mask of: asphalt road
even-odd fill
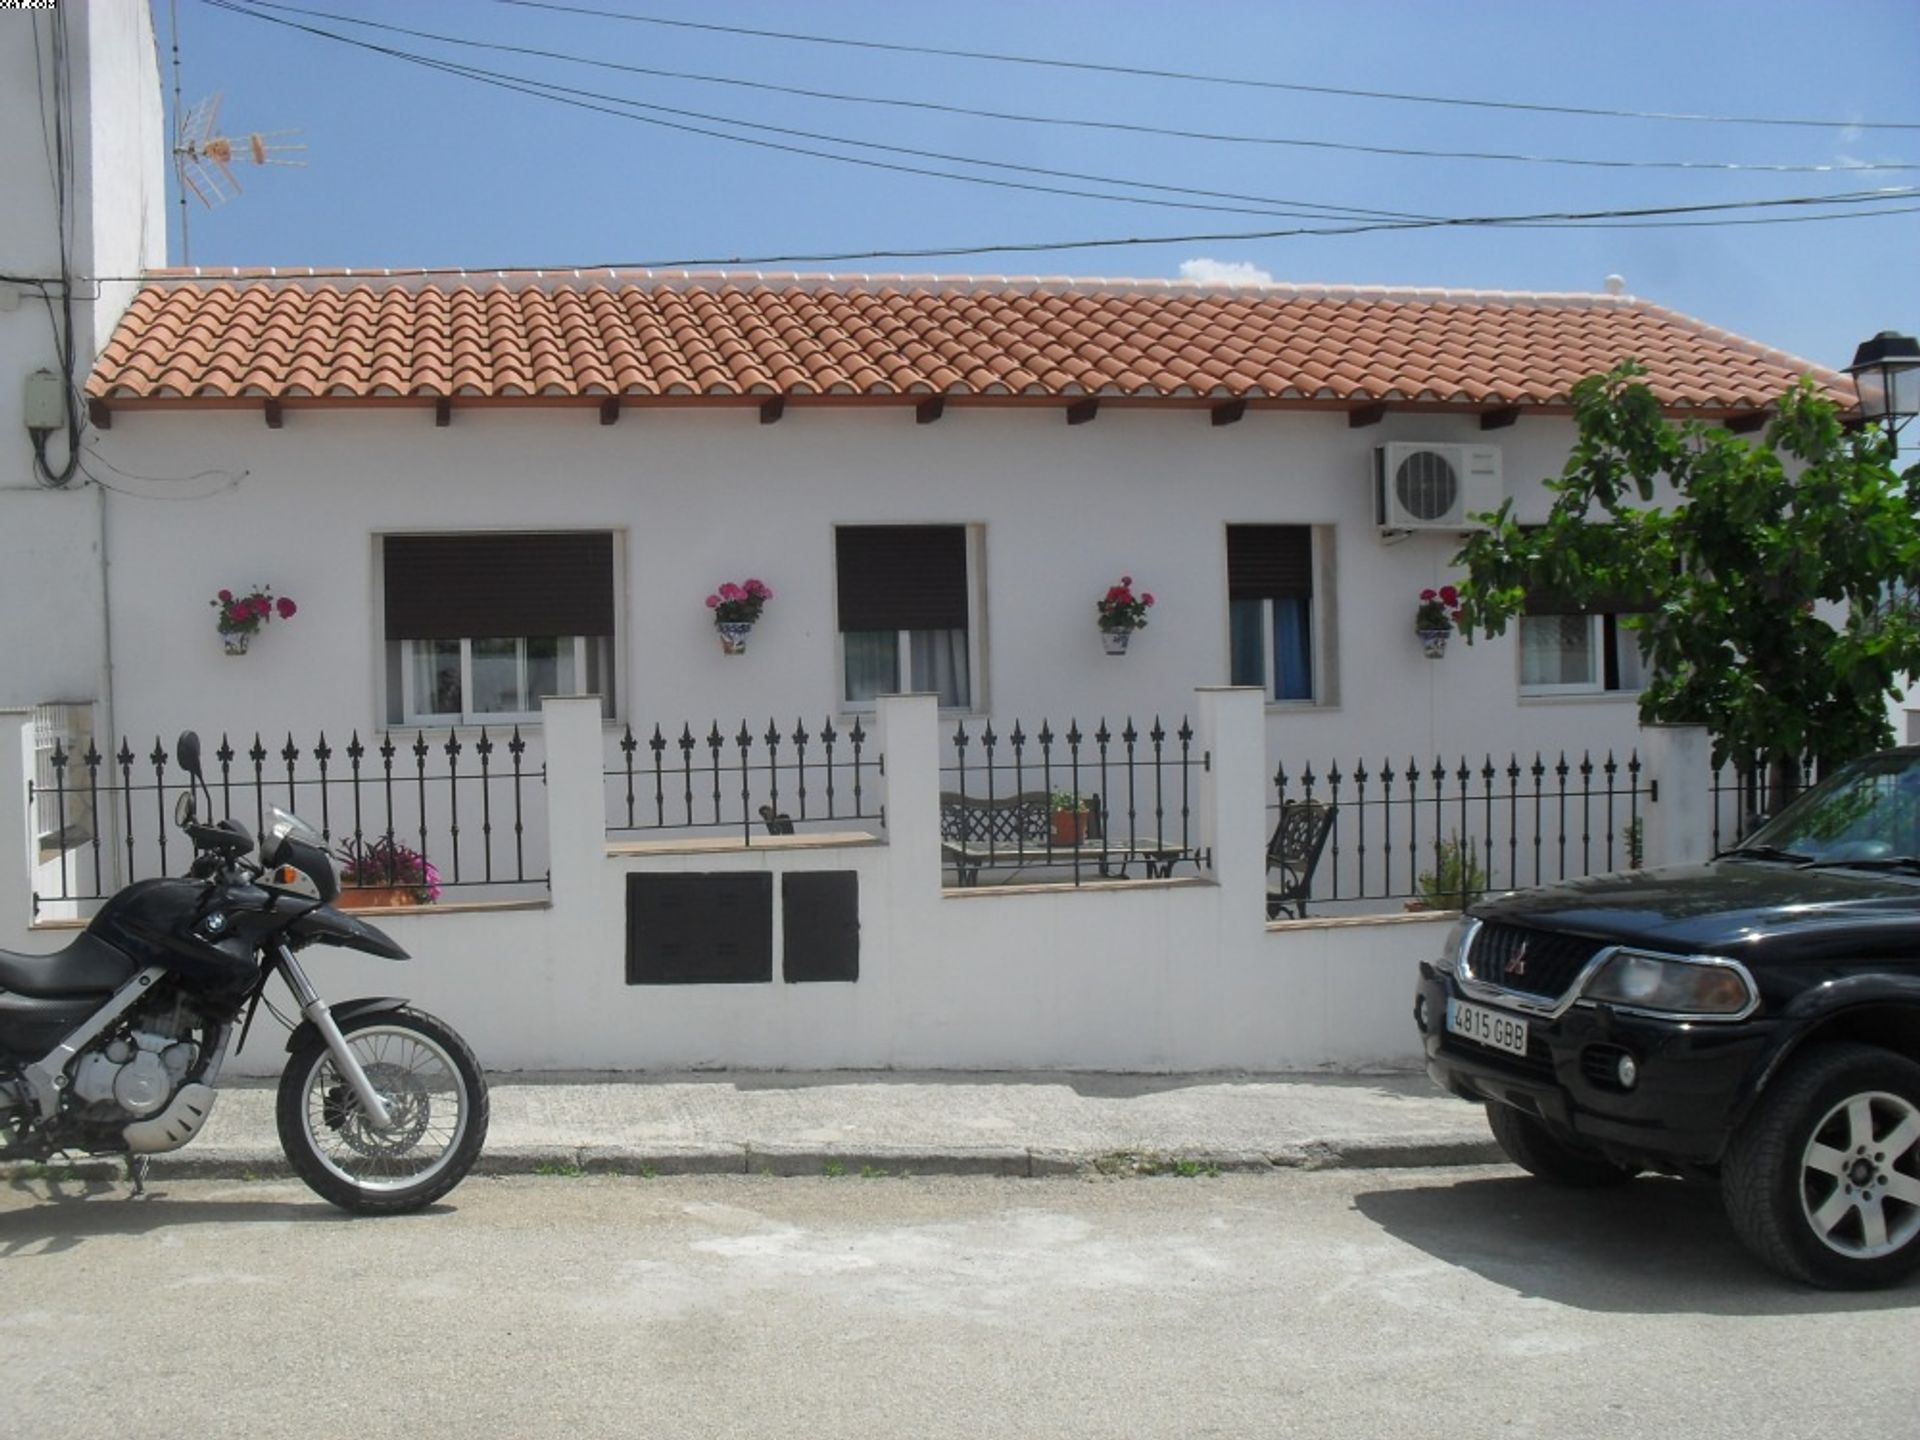
[[[20,1180],[0,1192],[0,1433],[47,1440],[121,1433],[153,1437],[712,1436],[1045,1436],[1614,1437],[1910,1437],[1920,1415],[1920,1288],[1844,1297],[1797,1289],[1756,1269],[1725,1231],[1714,1191],[1653,1179],[1603,1196],[1550,1192],[1502,1168],[1074,1180],[711,1177],[471,1179],[434,1212],[400,1219],[347,1220],[291,1182],[176,1181],[141,1202],[99,1182]]]

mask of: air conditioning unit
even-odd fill
[[[1496,510],[1504,499],[1499,446],[1398,442],[1376,446],[1374,453],[1376,522],[1383,533],[1392,534],[1416,530],[1460,531],[1476,528],[1468,516]]]

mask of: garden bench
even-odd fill
[[[1267,919],[1274,920],[1284,913],[1304,920],[1314,873],[1330,832],[1337,806],[1311,800],[1290,800],[1282,803],[1280,817],[1267,848]]]
[[[1105,813],[1098,795],[1086,795],[1087,817],[1083,837],[1078,843],[1062,844],[1054,839],[1052,799],[1048,791],[1025,791],[1009,796],[986,798],[945,790],[940,795],[942,857],[955,868],[957,884],[964,887],[976,886],[983,867],[1019,868],[1093,861],[1102,876],[1125,878],[1128,865],[1138,859],[1150,878],[1169,878],[1175,863],[1194,854],[1186,845],[1151,834],[1112,840],[1105,835]]]

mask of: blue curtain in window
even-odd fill
[[[1266,601],[1258,599],[1236,599],[1230,601],[1230,683],[1237,686],[1260,686],[1263,690],[1268,686],[1263,653],[1265,644],[1264,627]]]
[[[1308,700],[1313,699],[1310,597],[1287,597],[1273,599],[1274,697],[1281,700]]]

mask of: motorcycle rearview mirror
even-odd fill
[[[189,729],[180,733],[176,745],[176,759],[181,768],[196,781],[201,779],[200,743],[196,732]]]
[[[175,814],[176,824],[184,828],[196,819],[195,794],[196,787],[206,793],[210,812],[212,808],[211,794],[202,773],[199,737],[195,731],[189,729],[181,732],[176,743],[176,761],[189,778],[187,791],[176,804]]]

